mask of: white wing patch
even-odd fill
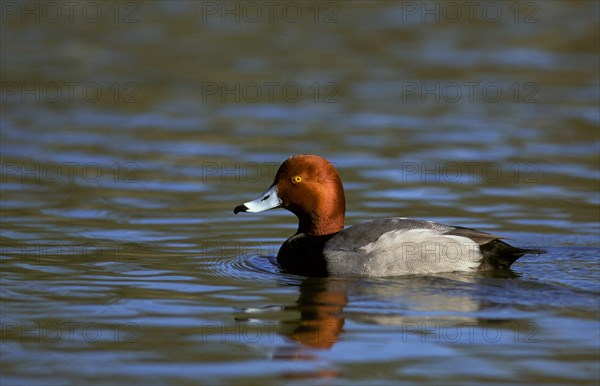
[[[471,271],[477,267],[482,256],[478,244],[469,238],[460,236],[446,235],[437,230],[425,229],[412,229],[410,230],[396,230],[384,233],[375,241],[354,250],[334,250],[328,249],[324,251],[328,265],[328,269],[332,274],[343,275],[392,276],[398,275],[433,273],[459,271]]]

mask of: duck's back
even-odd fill
[[[330,275],[351,276],[389,276],[411,274],[428,274],[441,272],[466,271],[500,268],[506,268],[521,256],[527,253],[539,253],[544,251],[515,248],[501,241],[499,236],[469,228],[458,227],[435,223],[430,221],[402,218],[387,218],[372,221],[346,228],[324,244],[323,255]]]

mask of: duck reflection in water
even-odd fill
[[[358,323],[397,326],[397,333],[412,339],[431,342],[435,338],[436,331],[431,332],[434,325],[439,329],[460,329],[487,328],[509,330],[530,323],[524,320],[516,321],[511,319],[495,320],[473,316],[480,311],[504,305],[492,303],[481,296],[488,289],[503,287],[510,292],[517,291],[521,285],[530,286],[529,281],[521,281],[513,271],[504,270],[497,272],[467,274],[461,273],[428,276],[416,275],[399,278],[368,278],[305,277],[299,285],[299,296],[295,305],[280,307],[281,312],[299,312],[299,318],[280,321],[278,333],[288,339],[301,345],[293,347],[287,346],[277,347],[275,358],[307,358],[313,356],[302,348],[331,349],[341,339],[346,317]],[[352,310],[345,310],[348,304],[349,292],[354,300]],[[256,316],[257,309],[249,309],[245,314],[251,313]],[[361,306],[366,304],[368,309],[361,312]],[[274,307],[266,307],[263,311],[272,311]],[[238,321],[249,320],[239,315]],[[418,328],[424,325],[428,328]]]
[[[300,310],[300,320],[286,321],[282,326],[282,333],[293,340],[307,346],[322,349],[329,349],[336,343],[343,328],[345,319],[343,314],[343,310],[347,303],[348,289],[353,280],[346,278],[318,278],[314,277],[304,279],[300,286],[300,295],[295,306],[286,308],[286,310]]]

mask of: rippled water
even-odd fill
[[[484,2],[472,10],[460,3],[400,2],[276,2],[272,13],[260,3],[225,2],[81,2],[70,12],[68,2],[2,2],[1,209],[1,384],[286,384],[507,383],[597,383],[600,378],[599,160],[599,3],[586,1]],[[508,274],[457,274],[372,279],[308,278],[280,273],[272,262],[282,241],[296,230],[295,217],[284,211],[234,216],[231,209],[267,189],[281,161],[295,153],[320,153],[338,166],[347,193],[348,225],[387,216],[407,216],[472,227],[505,235],[515,245],[541,247],[547,254],[522,258]]]

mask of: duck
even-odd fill
[[[501,236],[466,227],[446,225],[432,221],[402,217],[392,217],[373,220],[345,228],[345,217],[346,205],[344,189],[339,173],[332,163],[319,155],[299,154],[290,157],[281,164],[270,187],[257,198],[234,207],[234,215],[241,212],[256,213],[281,207],[296,215],[298,222],[297,231],[283,243],[277,254],[276,261],[283,272],[306,276],[378,277],[455,272],[506,270],[518,259],[524,255],[546,253],[542,250],[518,248],[503,241]]]

